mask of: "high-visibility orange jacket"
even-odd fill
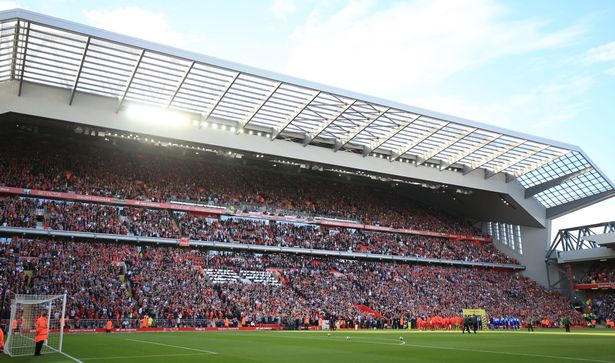
[[[141,328],[147,328],[148,326],[148,321],[147,317],[143,317],[143,319],[141,321]]]
[[[111,330],[112,328],[112,321],[110,320],[109,319],[106,323],[106,328],[107,330]]]
[[[2,349],[4,345],[4,334],[2,329],[0,327],[0,349]]]
[[[35,331],[35,342],[44,341],[48,340],[48,321],[46,317],[42,316],[41,316],[36,320]]]

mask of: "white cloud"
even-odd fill
[[[288,16],[296,12],[297,10],[294,0],[274,0],[270,9],[275,17],[285,21]]]
[[[585,59],[587,63],[592,63],[610,61],[615,61],[615,41],[608,43],[598,47],[593,48],[587,51]]]
[[[521,93],[507,96],[502,95],[501,99],[493,103],[485,102],[461,94],[421,97],[417,97],[405,100],[409,104],[491,124],[496,124],[501,127],[514,129],[532,133],[543,133],[556,125],[577,119],[587,102],[583,96],[590,88],[594,81],[589,77],[577,77],[561,83],[556,83],[537,86]]]
[[[593,48],[589,49],[584,56],[583,61],[586,64],[592,64],[608,62],[612,63],[612,67],[606,70],[606,74],[610,75],[615,76],[615,41]]]
[[[422,84],[434,85],[461,71],[477,68],[494,59],[539,50],[564,46],[575,40],[585,30],[579,26],[546,32],[547,22],[535,19],[519,21],[502,20],[507,12],[506,8],[490,0],[447,1],[443,0],[417,0],[412,2],[402,1],[384,9],[377,8],[378,3],[367,1],[354,1],[332,15],[323,16],[319,11],[314,11],[305,23],[294,32],[292,39],[296,45],[289,60],[287,72],[298,76],[371,94],[377,94],[398,99],[405,97],[404,90],[420,88]]]
[[[185,47],[188,43],[188,36],[179,32],[172,30],[170,25],[166,19],[164,13],[157,13],[135,6],[127,6],[111,10],[94,10],[85,12],[85,16],[93,23],[93,26],[112,31],[164,44],[172,45],[176,47]]]
[[[13,9],[22,7],[17,3],[13,2],[10,2],[0,1],[0,11],[5,10]]]

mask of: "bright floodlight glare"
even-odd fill
[[[140,121],[163,126],[172,127],[186,127],[190,125],[190,121],[189,118],[179,113],[166,109],[156,107],[141,105],[130,105],[127,109],[127,115],[131,118]]]

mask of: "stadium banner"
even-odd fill
[[[592,283],[576,284],[575,288],[581,290],[590,289],[615,289],[615,283],[610,282],[612,283]]]
[[[326,220],[320,220],[319,219],[318,224],[325,226],[341,227],[348,228],[362,229],[366,228],[364,224],[349,222],[340,221]]]
[[[232,327],[228,328],[220,327],[190,327],[168,328],[116,328],[112,329],[112,332],[121,333],[153,332],[185,332],[208,331],[257,331],[278,330],[282,330],[282,326],[277,324],[263,324],[265,325],[253,327]],[[74,329],[64,329],[64,333],[106,333],[106,328],[76,328]],[[59,329],[50,329],[51,332],[59,332]],[[34,329],[30,332],[34,333]]]
[[[479,242],[493,242],[490,237],[471,236],[409,229],[399,229],[382,226],[368,225],[352,222],[307,218],[288,216],[279,216],[255,212],[244,213],[221,208],[206,207],[169,203],[162,203],[88,195],[11,187],[0,186],[0,193],[29,196],[34,197],[59,199],[86,202],[90,202],[138,207],[172,210],[199,213],[204,213],[212,215],[223,215],[265,219],[270,220],[310,224],[318,224],[324,226],[351,228],[396,233],[418,235]]]
[[[481,316],[482,320],[485,321],[486,317],[486,311],[483,309],[462,309],[462,315],[465,317],[474,315]]]

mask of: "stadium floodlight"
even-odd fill
[[[135,120],[163,126],[176,127],[186,127],[190,125],[190,119],[180,113],[170,110],[158,107],[134,104],[129,106],[127,109],[127,114],[130,118]]]

